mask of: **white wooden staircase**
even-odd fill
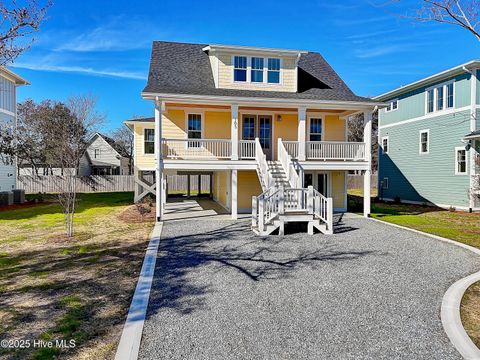
[[[333,234],[333,199],[325,197],[311,186],[304,188],[302,178],[297,172],[291,158],[288,154],[281,140],[278,141],[278,161],[268,161],[257,138],[256,140],[256,150],[257,172],[264,192],[257,197],[252,197],[252,230],[258,235],[269,235],[278,229],[280,236],[284,234],[285,224],[291,222],[306,222],[308,226],[308,233],[313,234],[315,228],[325,234]]]

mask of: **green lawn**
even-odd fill
[[[65,239],[62,208],[53,202],[54,197],[47,197],[46,202],[29,207],[0,211],[0,318],[2,322],[0,329],[0,339],[11,339],[76,340],[76,348],[68,350],[61,350],[57,348],[14,350],[0,349],[0,358],[27,359],[77,358],[88,359],[111,359],[115,351],[137,278],[153,222],[153,214],[149,214],[143,220],[132,203],[133,193],[80,194],[75,219],[75,236],[71,239]]]

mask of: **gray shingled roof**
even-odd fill
[[[475,138],[480,137],[480,130],[475,130],[477,131],[474,131],[464,136],[466,137],[463,138]]]
[[[157,41],[153,41],[148,82],[143,91],[145,93],[157,93],[224,96],[281,98],[290,99],[368,102],[374,102],[372,99],[356,96],[319,53],[313,52],[302,54],[299,60],[299,80],[297,93],[287,92],[262,91],[227,89],[215,88],[213,76],[208,55],[201,49],[208,45]]]

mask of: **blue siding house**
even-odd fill
[[[480,210],[476,183],[480,174],[478,158],[480,150],[480,59],[453,68],[382,94],[374,99],[386,102],[389,107],[379,110],[379,129],[378,133],[379,153],[379,197],[384,200],[399,200],[407,203],[430,204],[448,208]]]

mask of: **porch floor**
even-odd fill
[[[169,198],[167,201],[164,214],[164,221],[186,219],[196,218],[197,219],[212,219],[212,217],[218,217],[219,220],[230,220],[231,216],[229,212],[215,201],[210,199],[194,198],[187,199],[186,197],[181,197],[177,198]],[[248,214],[249,215],[239,215],[239,217],[249,217],[252,215]]]

